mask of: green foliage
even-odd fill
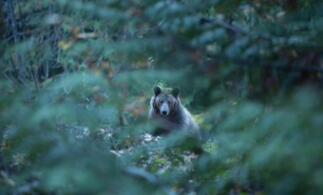
[[[251,1],[223,0],[214,1],[180,0],[140,0],[126,1],[106,0],[84,1],[68,0],[24,1],[8,0],[1,3],[0,26],[1,45],[0,52],[0,145],[0,194],[43,194],[216,194],[323,194],[323,171],[322,167],[323,137],[321,131],[323,126],[322,61],[323,2],[308,0]],[[201,141],[180,131],[164,137],[155,137],[151,135],[154,129],[152,124],[147,123],[149,101],[155,84],[179,88],[181,99],[199,124],[203,135]]]

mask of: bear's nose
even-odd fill
[[[167,111],[162,111],[162,114],[165,115],[167,114]]]

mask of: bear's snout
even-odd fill
[[[160,111],[161,114],[165,116],[169,114],[169,107],[167,103],[163,103],[161,106]]]

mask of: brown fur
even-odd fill
[[[149,119],[155,123],[157,127],[157,131],[156,134],[160,134],[169,133],[175,131],[186,131],[190,133],[199,134],[199,128],[189,111],[183,106],[180,100],[179,95],[179,89],[166,90],[168,89],[162,89],[158,86],[154,88],[154,95],[151,99],[150,102]]]

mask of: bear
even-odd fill
[[[153,135],[168,134],[175,131],[184,131],[199,138],[200,138],[199,126],[194,120],[191,114],[187,109],[181,102],[179,95],[179,88],[169,89],[163,89],[158,86],[154,86],[154,95],[150,98],[149,120],[155,123],[157,128]]]

